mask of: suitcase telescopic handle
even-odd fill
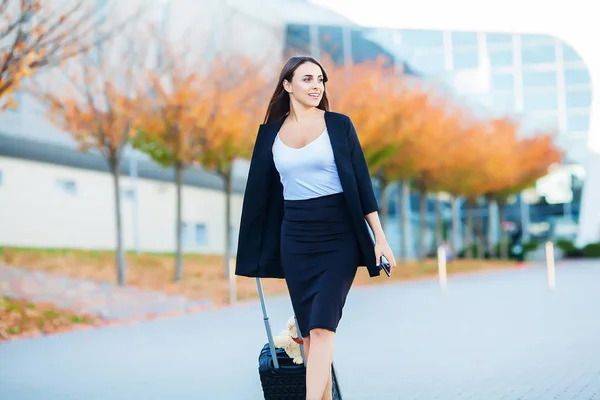
[[[273,338],[268,315],[260,278],[257,277],[256,280],[262,309],[263,317],[264,322],[271,354],[271,356],[273,363],[275,369],[279,369],[279,364],[276,352]]]

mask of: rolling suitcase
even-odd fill
[[[260,278],[256,278],[268,341],[263,347],[258,358],[258,366],[261,383],[265,400],[305,400],[306,396],[305,377],[306,379],[306,361],[302,344],[301,347],[304,364],[295,364],[292,359],[288,356],[284,349],[276,349],[274,343]],[[334,367],[332,366],[332,391],[334,400],[342,400],[338,382]],[[298,328],[297,320],[296,327]]]

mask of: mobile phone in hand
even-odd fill
[[[391,277],[391,267],[389,263],[385,257],[381,255],[380,260],[380,269],[383,269],[385,273],[386,273],[388,277]]]

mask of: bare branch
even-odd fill
[[[74,0],[70,2],[54,2],[35,0],[30,1],[20,0],[1,0],[0,9],[4,18],[0,22],[0,96],[2,100],[14,90],[24,78],[47,66],[56,66],[68,59],[87,53],[92,49],[109,40],[143,15],[151,8],[151,3],[144,3],[120,16],[117,7],[126,4],[113,0],[99,8],[96,2],[81,0]],[[111,18],[109,28],[103,29],[97,24],[103,15]],[[15,16],[11,18],[9,12]]]

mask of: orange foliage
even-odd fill
[[[71,133],[81,144],[80,150],[92,148],[102,151],[106,151],[109,155],[117,153],[127,141],[136,117],[135,109],[139,108],[139,104],[135,98],[131,98],[121,93],[108,81],[105,89],[106,100],[110,105],[110,109],[100,109],[85,103],[78,102],[75,98],[68,95],[61,97],[47,94],[47,98],[50,104],[50,117],[59,126]]]
[[[90,28],[100,16],[96,3],[79,0],[70,3],[33,0],[29,1],[15,0],[5,0],[0,3],[0,37],[3,41],[0,45],[0,111],[18,106],[14,93],[19,90],[24,79],[30,76],[44,66],[51,65],[87,51],[93,42],[102,38],[95,30]],[[102,8],[108,8],[107,2]]]
[[[476,119],[466,107],[458,106],[410,77],[394,74],[393,70],[383,68],[383,60],[335,67],[330,61],[324,63],[330,78],[327,88],[333,110],[344,113],[351,117],[357,130],[371,173],[388,182],[396,179],[415,183],[423,191],[442,191],[472,199],[482,195],[494,194],[500,196],[522,190],[547,173],[550,165],[560,161],[561,155],[553,144],[550,136],[544,135],[529,139],[519,138],[519,123],[508,118]]]
[[[507,117],[481,121],[473,120],[461,129],[457,130],[454,136],[455,145],[450,147],[444,157],[444,162],[441,169],[437,171],[435,187],[439,190],[445,191],[457,196],[462,196],[473,200],[479,196],[486,195],[501,200],[524,189],[546,174],[551,165],[560,161],[562,157],[549,136],[543,135],[528,139],[519,138],[519,124]]]
[[[460,124],[463,118],[457,111],[453,110],[447,102],[435,98],[432,93],[420,93],[418,102],[410,109],[403,111],[411,121],[407,127],[408,131],[404,146],[399,147],[390,170],[390,175],[415,182],[421,191],[440,190],[437,175],[450,168],[449,162],[454,160],[448,158],[447,154],[453,148],[457,148],[460,142],[457,137],[461,133]]]
[[[185,73],[176,67],[171,73],[163,74],[149,72],[148,77],[153,89],[154,95],[139,124],[136,128],[136,134],[132,141],[133,145],[148,153],[156,161],[164,166],[179,164],[184,166],[190,165],[203,150],[207,120],[214,117],[208,104],[201,99],[205,94],[202,89],[203,77],[196,73]]]
[[[115,167],[114,163],[118,163],[121,149],[127,144],[131,133],[146,104],[147,92],[139,78],[139,73],[141,60],[134,57],[123,57],[121,65],[116,66],[103,58],[98,62],[88,56],[82,55],[72,59],[53,74],[44,83],[38,82],[32,86],[32,91],[49,109],[48,116],[58,127],[70,133],[81,145],[81,150],[94,149],[99,150],[111,163],[111,168]],[[113,42],[107,42],[104,47],[106,54],[114,54],[117,50]]]
[[[400,144],[397,127],[400,121],[395,121],[393,112],[395,108],[401,107],[400,102],[406,92],[404,87],[406,83],[402,76],[394,76],[393,71],[383,69],[383,60],[342,66],[324,65],[329,74],[330,80],[327,85],[327,90],[333,110],[350,116],[356,129],[368,165],[372,173],[377,173],[385,162],[393,155],[396,147]]]
[[[342,66],[326,66],[330,76],[327,90],[334,110],[347,114],[351,117],[357,130],[371,173],[387,181],[396,179],[407,180],[416,180],[428,186],[432,186],[436,183],[435,174],[447,166],[447,153],[450,147],[456,147],[457,139],[461,132],[461,115],[446,101],[435,95],[433,91],[426,89],[413,78],[383,68],[384,59],[372,62]]]
[[[175,63],[160,73],[150,74],[150,81],[154,87],[155,97],[139,128],[134,144],[151,155],[156,161],[164,165],[180,164],[184,166],[197,163],[214,170],[223,176],[227,174],[233,161],[239,157],[249,157],[255,137],[257,126],[260,122],[260,116],[267,100],[265,90],[267,86],[259,75],[259,66],[252,64],[249,60],[236,57],[226,59],[216,57],[207,62],[189,65]],[[169,54],[174,57],[172,48]]]
[[[202,103],[209,107],[214,117],[207,120],[204,153],[196,160],[204,166],[214,170],[226,179],[230,178],[232,164],[236,158],[249,158],[256,136],[257,126],[261,121],[261,117],[268,102],[269,86],[260,73],[260,65],[246,58],[240,57],[231,57],[227,59],[217,58],[213,60],[204,87],[208,89],[210,95],[204,96]]]
[[[554,145],[552,135],[547,133],[539,133],[534,136],[519,140],[510,160],[513,164],[510,166],[514,174],[513,180],[505,185],[497,187],[488,194],[503,203],[511,195],[519,192],[535,184],[536,181],[546,175],[553,164],[561,163],[564,153]]]

